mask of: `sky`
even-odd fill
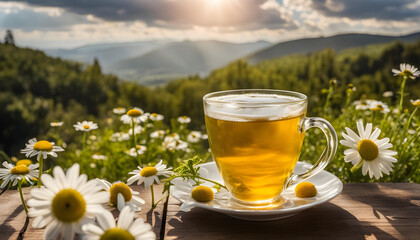
[[[402,35],[420,31],[420,0],[225,0],[18,0],[12,1],[0,0],[0,32],[1,42],[6,29],[12,29],[17,45],[43,49],[52,48],[72,48],[88,44],[110,42],[128,42],[165,39],[180,41],[185,40],[217,40],[231,42],[249,42],[261,40],[278,42],[307,37],[328,36],[351,32],[390,35]]]

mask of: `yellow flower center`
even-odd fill
[[[48,152],[53,150],[53,146],[49,141],[41,140],[34,144],[33,149],[39,151],[48,151]]]
[[[59,221],[67,223],[75,222],[83,217],[86,210],[86,203],[82,195],[77,191],[73,189],[63,189],[58,192],[55,196],[52,201],[52,211],[55,216]]]
[[[128,116],[133,117],[137,117],[143,114],[138,110],[136,109],[132,109],[131,111],[130,109],[127,113]]]
[[[122,183],[116,183],[111,186],[109,192],[110,190],[110,201],[115,207],[118,204],[117,199],[118,194],[121,193],[123,196],[126,202],[130,201],[132,198],[132,194],[130,189],[126,184],[121,182]]]
[[[157,114],[156,113],[152,113],[151,116],[156,117],[157,117]]]
[[[214,196],[213,192],[210,187],[204,186],[197,186],[192,190],[191,195],[193,199],[199,202],[207,202],[213,200]]]
[[[400,73],[401,75],[409,77],[413,75],[413,73],[412,72],[408,70],[404,70],[404,71]]]
[[[141,145],[136,145],[136,149],[139,150],[141,149]]]
[[[149,177],[157,174],[157,169],[154,167],[146,167],[142,169],[140,173],[141,176],[145,177]]]
[[[119,110],[121,110],[121,107],[116,108]]]
[[[360,140],[357,147],[360,155],[364,160],[370,161],[376,159],[378,156],[379,150],[376,144],[372,141],[368,139],[362,139],[364,140]]]
[[[89,129],[91,127],[88,125],[83,125],[84,130],[85,129]]]
[[[11,175],[12,174],[19,175],[24,175],[29,173],[30,172],[29,168],[25,165],[18,165],[16,166],[10,170]]]
[[[99,240],[133,240],[135,239],[131,233],[124,229],[123,229],[116,227],[115,228],[111,228],[107,230],[100,236]]]
[[[316,188],[313,183],[307,182],[301,182],[296,186],[295,191],[296,196],[302,198],[307,198],[316,196],[317,192]]]
[[[186,116],[182,116],[182,117],[185,121],[188,117]]]
[[[16,164],[16,166],[23,165],[24,165],[28,166],[32,164],[32,161],[28,159],[21,159],[23,160],[19,160]]]

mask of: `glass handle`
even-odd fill
[[[285,188],[298,183],[305,180],[310,177],[318,173],[324,169],[331,161],[336,153],[338,140],[337,139],[337,135],[334,129],[330,123],[326,120],[322,118],[316,117],[309,118],[303,117],[300,123],[299,131],[304,132],[311,128],[317,127],[321,129],[325,135],[327,139],[327,143],[326,147],[321,155],[318,160],[312,168],[305,173],[301,174],[292,173],[285,183]]]

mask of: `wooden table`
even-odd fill
[[[165,204],[160,204],[154,211],[150,211],[150,192],[138,186],[133,187],[140,192],[142,197],[147,203],[143,210],[136,215],[144,218],[148,222],[152,224],[159,239],[282,239],[416,239],[420,239],[420,184],[406,183],[352,183],[344,185],[343,193],[328,203],[307,210],[295,216],[280,220],[264,222],[255,222],[235,219],[223,214],[196,208],[188,212],[181,212],[179,202],[171,197]],[[25,214],[20,204],[18,192],[14,190],[8,190],[0,196],[0,239],[42,239],[43,229],[32,229],[30,219],[28,228],[19,237],[19,233],[25,225]],[[160,193],[159,188],[154,191]]]

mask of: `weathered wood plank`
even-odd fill
[[[21,205],[18,191],[14,190],[8,190],[0,196],[0,239],[16,239],[20,231],[24,225],[26,215]],[[150,189],[146,189],[142,186],[132,185],[133,190],[140,192],[139,196],[147,202],[142,208],[142,211],[136,213],[136,217],[142,217],[144,220],[152,225],[158,240],[162,224],[163,208],[163,200],[154,211],[150,211],[151,207],[151,196]],[[22,238],[25,239],[43,239],[44,229],[32,229],[32,223],[33,219],[30,219],[28,227]],[[155,201],[159,200],[162,196],[162,185],[154,185]],[[29,193],[29,187],[23,190],[26,201],[30,198]],[[119,214],[118,210],[111,211],[116,218]]]
[[[187,213],[180,211],[179,202],[170,198],[167,214],[167,222],[165,228],[165,239],[329,239],[333,238],[338,239],[420,239],[420,184],[402,183],[352,183],[345,184],[343,193],[330,202],[307,210],[295,216],[280,220],[264,222],[255,222],[236,219],[226,215],[202,209],[196,208]]]

